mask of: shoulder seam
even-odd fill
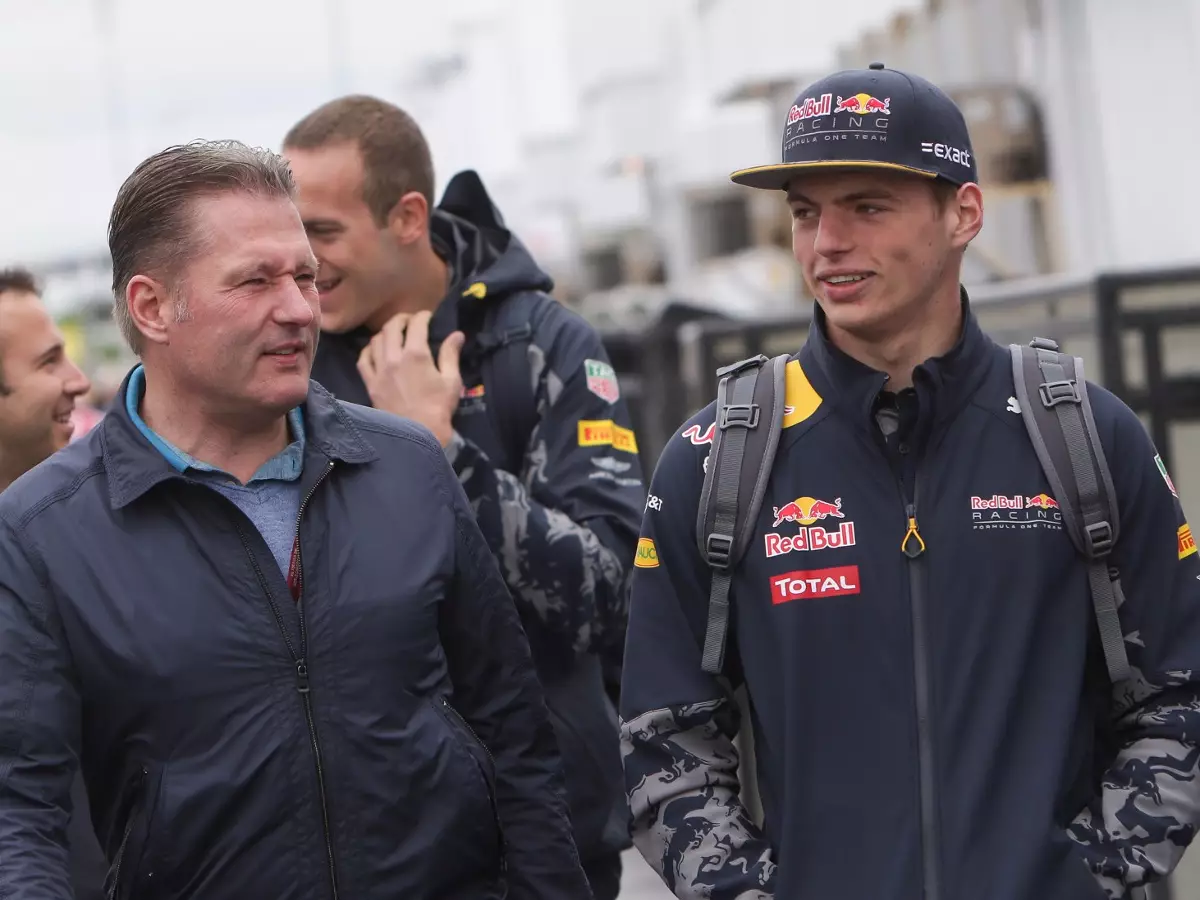
[[[103,459],[98,458],[93,460],[91,464],[79,472],[69,483],[58,488],[40,499],[31,507],[22,512],[14,522],[9,522],[15,529],[23,529],[34,518],[51,506],[77,492],[86,481],[103,473],[105,469]]]

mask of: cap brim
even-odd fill
[[[765,165],[735,171],[730,177],[733,183],[753,188],[777,190],[782,190],[798,173],[815,169],[881,169],[904,172],[932,179],[938,177],[939,173],[900,164],[869,160],[823,160],[819,161]]]

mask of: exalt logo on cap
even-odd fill
[[[941,143],[929,142],[922,142],[922,152],[934,155],[935,157],[955,163],[969,169],[971,165],[971,155],[968,151]]]

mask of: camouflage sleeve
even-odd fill
[[[1173,484],[1140,424],[1131,416],[1122,438],[1133,445],[1107,457],[1113,463],[1121,520],[1121,533],[1115,554],[1125,596],[1120,613],[1133,676],[1114,690],[1113,708],[1120,750],[1102,779],[1102,791],[1075,819],[1070,830],[1109,898],[1126,898],[1131,889],[1163,879],[1173,871],[1200,826],[1200,558]]]
[[[734,696],[737,662],[732,638],[726,656],[732,678],[719,680],[702,672],[700,665],[709,589],[708,572],[694,542],[695,515],[702,481],[702,462],[707,449],[677,435],[667,444],[655,472],[636,555],[621,696],[622,753],[635,845],[677,897],[692,900],[768,900],[773,896],[775,873],[774,850],[740,800],[739,755],[734,740],[741,720]],[[703,429],[713,418],[711,406],[692,421]]]
[[[501,470],[475,445],[456,434],[447,450],[488,543],[500,561],[503,574],[533,639],[572,654],[622,646],[628,614],[628,579],[646,492],[630,417],[599,335],[582,319],[557,305],[537,328],[529,350],[538,406],[538,422],[531,436],[520,476]]]

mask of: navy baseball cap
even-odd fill
[[[959,185],[978,180],[976,162],[965,120],[957,105],[938,87],[921,77],[885,67],[882,63],[872,63],[869,68],[838,72],[814,83],[797,97],[788,114],[783,135],[782,162],[735,171],[730,177],[734,183],[760,189],[784,189],[798,173],[819,168],[872,168],[906,172]]]

